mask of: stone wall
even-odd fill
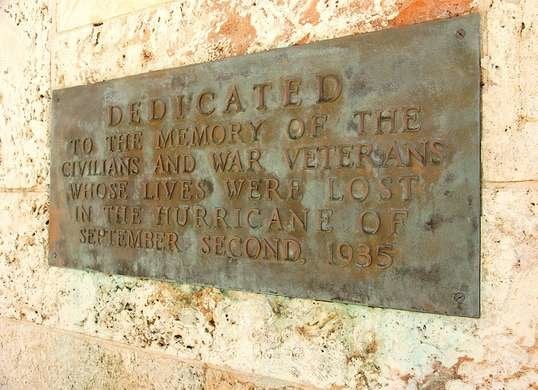
[[[0,11],[0,387],[13,388],[323,388],[490,389],[538,388],[537,299],[538,271],[537,219],[538,183],[538,2],[534,0],[401,0],[207,1],[1,0]],[[482,19],[482,210],[481,319],[469,319],[222,290],[51,267],[47,264],[49,152],[48,144],[51,90],[183,65],[462,14],[479,11]]]

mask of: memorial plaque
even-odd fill
[[[480,125],[479,120],[479,16],[468,16],[337,39],[123,78],[97,84],[54,91],[53,104],[50,228],[50,265],[54,265],[291,296],[464,316],[479,316]]]

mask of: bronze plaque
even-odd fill
[[[480,127],[479,122],[479,16],[473,15],[327,41],[128,77],[96,84],[54,91],[52,140],[50,232],[50,264],[227,288],[464,316],[479,316]]]

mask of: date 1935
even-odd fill
[[[347,242],[332,242],[328,244],[329,254],[329,264],[334,266],[347,267],[356,267],[360,269],[371,267],[376,267],[380,269],[386,269],[392,266],[394,262],[394,258],[396,251],[391,243],[375,244],[367,244],[361,243],[353,245]]]

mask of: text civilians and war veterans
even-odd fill
[[[329,41],[119,79],[93,85],[54,91],[51,177],[51,264],[296,296],[460,315],[478,316],[479,194],[479,116],[478,21],[476,15]]]

